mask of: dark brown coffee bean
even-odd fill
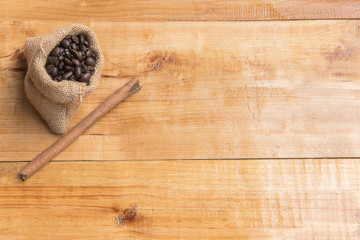
[[[51,74],[54,68],[55,67],[51,64],[46,66],[46,70],[48,74]]]
[[[72,43],[71,46],[72,49],[77,50],[78,50],[78,46],[74,43]]]
[[[65,58],[64,61],[65,64],[70,66],[73,65],[73,62],[67,58]]]
[[[88,67],[84,64],[81,64],[81,68],[83,72],[85,72],[87,68]]]
[[[68,65],[65,65],[64,68],[65,71],[72,71],[72,67]]]
[[[80,78],[82,75],[82,71],[80,66],[76,66],[74,71],[75,75],[76,78]]]
[[[67,72],[62,75],[62,79],[66,79],[70,78],[73,74],[73,72],[71,71],[69,71]]]
[[[63,69],[65,64],[63,63],[65,62],[60,62],[58,66],[58,67],[61,71]]]
[[[92,57],[93,52],[92,51],[90,48],[86,53],[86,57]]]
[[[59,62],[60,62],[58,58],[56,57],[54,57],[53,60],[53,64],[56,66],[58,66]]]
[[[80,43],[83,44],[84,44],[85,40],[86,40],[83,34],[80,34]]]
[[[76,51],[72,49],[70,51],[73,56],[74,57],[78,59],[79,59],[79,52]]]
[[[94,69],[94,67],[92,66],[88,66],[87,69],[87,71],[93,71]]]
[[[81,51],[86,52],[88,49],[86,46],[82,45],[80,48]]]
[[[95,66],[95,60],[91,57],[87,57],[85,60],[85,64],[89,66]]]
[[[84,54],[82,51],[78,51],[78,59],[81,61],[83,61],[85,55]]]
[[[84,41],[84,45],[87,47],[89,47],[89,45],[88,41]]]
[[[60,62],[64,61],[65,56],[64,58],[64,56],[59,56],[59,58],[58,58]]]
[[[58,76],[58,70],[55,66],[51,74],[52,77],[54,77]]]
[[[60,48],[59,47],[55,47],[51,52],[51,55],[54,56],[58,56],[60,53]]]
[[[66,39],[65,39],[61,41],[61,46],[66,49],[68,49],[70,46],[70,42]]]
[[[71,57],[70,51],[66,49],[65,52],[65,56],[70,59],[71,59],[72,55]]]
[[[88,72],[85,73],[85,75],[84,73],[80,79],[81,82],[89,82],[90,78],[91,78],[91,74]]]
[[[60,47],[60,53],[61,55],[64,51],[64,48]]]
[[[73,35],[71,38],[75,44],[79,44],[79,38],[77,36]]]
[[[79,66],[80,65],[80,61],[78,59],[74,58],[73,57],[72,61],[75,65]]]

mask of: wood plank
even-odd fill
[[[23,239],[24,235],[36,239],[85,239],[117,239],[121,238],[150,239],[319,239],[356,239],[360,237],[359,227],[360,217],[360,195],[359,159],[323,159],[289,160],[263,160],[241,161],[226,160],[206,161],[126,161],[104,162],[52,162],[37,174],[26,182],[21,182],[16,173],[26,163],[0,163],[0,238],[9,239]],[[117,228],[112,221],[121,208],[126,208],[137,203],[138,213],[142,215],[132,223]]]
[[[1,0],[0,3],[4,10],[0,17],[1,20],[53,20],[60,21],[65,19],[69,21],[107,21],[111,22],[126,21],[198,21],[211,21],[266,20],[303,19],[333,19],[356,18],[360,18],[360,2],[352,0],[335,1],[331,0],[314,1],[302,0],[249,0],[241,1],[231,0],[223,1],[200,0],[184,1],[170,0],[166,1],[156,0],[121,0],[123,1],[105,0],[100,2],[95,0],[79,1],[63,0],[60,5],[58,1],[41,0],[33,1],[29,4],[27,0],[12,0],[14,1]]]
[[[104,99],[134,75],[139,76],[144,88],[100,121],[57,159],[67,160],[170,159],[264,158],[323,157],[360,157],[360,128],[359,124],[360,116],[360,72],[358,67],[360,62],[359,21],[338,21],[314,21],[218,23],[197,22],[155,23],[91,23],[92,27],[98,35],[106,60],[101,86],[85,101],[73,122],[72,126],[85,116]],[[0,161],[17,161],[32,159],[58,137],[52,135],[26,99],[23,92],[24,63],[19,52],[2,58],[0,64]],[[65,23],[51,23],[35,21],[0,25],[0,40],[4,46],[0,51],[0,56],[7,56],[22,46],[27,37],[44,34]]]

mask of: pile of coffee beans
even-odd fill
[[[69,80],[82,82],[89,83],[90,78],[94,73],[94,69],[96,61],[96,54],[92,51],[86,38],[82,33],[78,35],[71,35],[64,38],[51,52],[48,56],[45,68],[48,74],[56,81]]]

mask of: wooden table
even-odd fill
[[[93,0],[71,1],[49,1],[1,0],[0,47],[0,239],[271,239],[360,239],[360,21],[360,1],[251,0],[241,1],[140,1],[97,1]],[[23,82],[27,67],[22,51],[25,40],[30,37],[48,34],[59,28],[75,22],[87,25],[96,32],[105,57],[102,81],[97,90],[85,100],[70,127],[75,125],[107,97],[134,75],[142,81],[143,89],[108,114],[37,174],[24,183],[17,176],[20,168],[60,137],[52,134],[25,96]],[[121,211],[136,204],[137,219],[117,227],[113,220]]]

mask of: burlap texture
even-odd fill
[[[104,60],[104,58],[94,32],[86,26],[77,24],[73,24],[57,31],[49,35],[31,38],[27,39],[25,44],[24,51],[28,65],[28,70],[24,81],[25,91],[27,97],[46,122],[54,134],[64,134],[68,125],[81,105],[83,99],[87,96],[98,86],[101,76]],[[45,65],[49,54],[56,45],[64,38],[68,35],[77,35],[81,33],[85,35],[92,49],[96,54],[96,60],[95,71],[90,80],[89,85],[85,83],[64,80],[60,82],[52,80],[51,76],[46,72]]]

